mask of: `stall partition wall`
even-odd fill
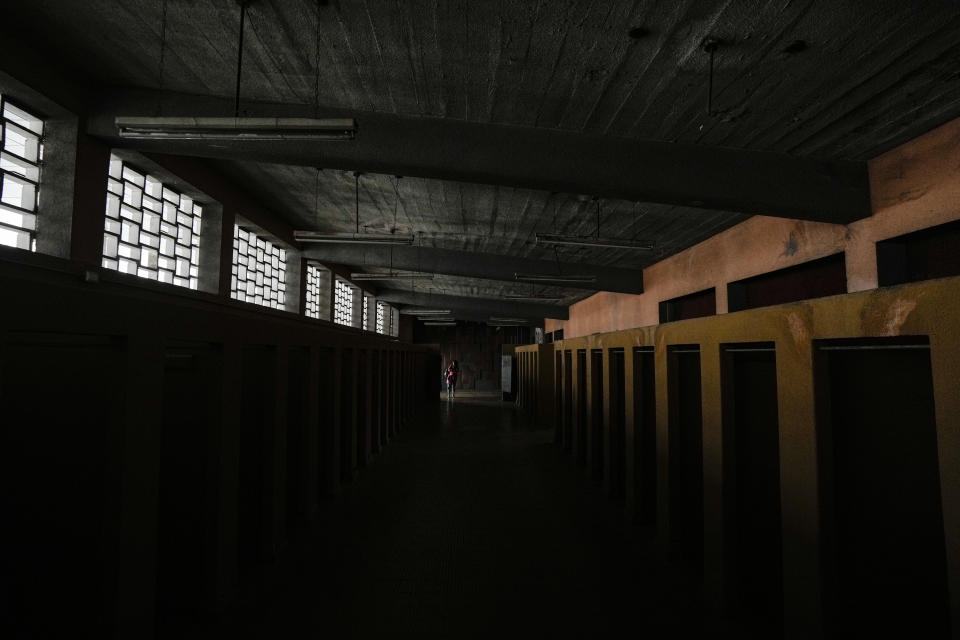
[[[553,343],[543,344],[519,346],[515,348],[516,361],[518,368],[518,378],[517,382],[519,389],[516,404],[525,410],[533,422],[542,428],[557,429],[555,437],[562,439],[558,408],[562,392],[557,384],[560,380],[555,372],[559,370],[560,365],[555,363]]]
[[[259,583],[265,565],[289,551],[289,534],[316,516],[321,496],[339,489],[344,439],[355,439],[355,429],[342,430],[343,362],[362,351],[394,355],[365,366],[380,379],[401,362],[398,352],[406,352],[415,364],[415,376],[394,375],[394,395],[409,394],[421,406],[438,400],[422,383],[436,356],[428,351],[308,319],[189,292],[185,294],[123,274],[102,273],[99,282],[86,282],[81,268],[50,256],[18,256],[0,261],[0,287],[9,303],[0,316],[0,404],[4,412],[0,435],[0,507],[7,516],[0,530],[0,573],[3,577],[6,625],[18,633],[43,636],[148,637],[180,616],[224,609],[243,586]],[[378,397],[368,408],[391,416],[394,431],[408,416]]]
[[[936,280],[553,342],[552,347],[564,355],[559,392],[570,399],[569,453],[578,466],[587,467],[593,369],[608,372],[601,395],[606,415],[618,415],[619,349],[625,354],[623,370],[625,510],[633,519],[651,526],[664,551],[693,563],[709,602],[736,615],[750,599],[768,630],[782,626],[789,637],[842,635],[851,618],[837,612],[867,610],[869,598],[844,598],[848,585],[886,584],[873,573],[882,569],[875,563],[853,568],[846,563],[860,556],[842,551],[886,518],[869,504],[882,488],[867,489],[903,438],[918,448],[910,466],[890,467],[895,476],[905,478],[901,489],[883,488],[883,495],[899,496],[888,515],[901,523],[918,522],[907,548],[890,543],[891,567],[912,566],[922,595],[899,600],[936,624],[960,626],[960,396],[956,385],[960,371],[960,277]],[[888,359],[871,363],[839,359],[841,351],[820,349],[842,339],[884,340],[903,336],[926,341],[929,373],[912,375],[896,391],[875,380],[886,370],[895,378],[924,369],[915,362],[899,365]],[[915,415],[909,430],[864,431],[857,403],[874,401],[875,411],[902,427],[908,422],[894,416]],[[868,434],[878,440],[860,452],[849,445]],[[825,397],[845,399],[832,413],[824,414]],[[864,501],[861,511],[838,508],[862,494]],[[699,504],[700,518],[685,508],[688,498]],[[915,400],[926,392],[933,402]]]

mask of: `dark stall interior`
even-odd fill
[[[821,455],[822,510],[826,535],[825,560],[830,568],[829,595],[830,613],[837,636],[858,632],[906,634],[915,630],[918,615],[932,637],[944,637],[949,627],[947,579],[940,479],[936,471],[937,439],[928,339],[897,338],[826,341],[817,344],[818,420],[822,432]],[[868,615],[879,608],[886,612],[882,618]]]

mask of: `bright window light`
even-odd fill
[[[353,308],[353,294],[352,287],[339,279],[335,279],[334,308],[334,322],[338,324],[352,326]]]
[[[363,294],[362,299],[362,329],[366,331],[369,330],[369,296]]]
[[[158,179],[127,164],[116,156],[111,156],[105,217],[102,266],[141,277],[196,290],[198,286],[200,239],[202,208],[190,198],[165,185]]]
[[[36,251],[37,214],[40,192],[40,168],[43,157],[42,137],[44,124],[42,119],[9,102],[5,96],[0,93],[0,138],[2,142],[0,149],[0,245]]]
[[[251,231],[234,224],[234,233],[231,298],[277,309],[284,309],[285,289],[286,251]]]
[[[388,327],[389,319],[389,309],[387,304],[379,300],[376,305],[376,332],[383,335]]]
[[[320,319],[320,310],[321,306],[320,302],[321,294],[321,268],[316,265],[310,264],[307,268],[305,315],[312,318]]]

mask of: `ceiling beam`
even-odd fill
[[[242,102],[241,114],[251,116],[300,117],[352,117],[358,119],[357,139],[347,142],[259,141],[238,142],[119,139],[114,123],[115,116],[150,116],[160,111],[164,116],[221,116],[233,114],[232,99],[130,89],[105,92],[101,103],[92,109],[87,132],[109,139],[115,144],[145,151],[225,159],[257,161],[510,186],[645,202],[650,202],[844,224],[871,215],[867,163],[817,160],[774,153],[657,141],[636,140],[558,130],[465,122],[457,120],[324,108],[319,112],[311,105]]]
[[[559,264],[555,261],[520,258],[502,255],[412,246],[379,247],[366,245],[310,244],[303,243],[303,257],[320,261],[381,270],[391,268],[401,271],[420,271],[433,274],[514,282],[516,273],[571,274],[595,275],[596,282],[556,285],[565,288],[638,294],[643,293],[643,270],[574,263]],[[529,290],[529,284],[516,283],[525,290]]]
[[[494,298],[471,297],[419,292],[396,289],[379,289],[376,298],[394,304],[430,309],[449,309],[455,317],[460,311],[464,318],[477,319],[486,319],[492,316],[525,318],[532,320],[542,320],[546,318],[565,320],[569,318],[567,306],[519,302]]]

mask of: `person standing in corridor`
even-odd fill
[[[445,373],[448,397],[455,397],[455,389],[460,370],[457,361],[453,360],[448,366]]]

